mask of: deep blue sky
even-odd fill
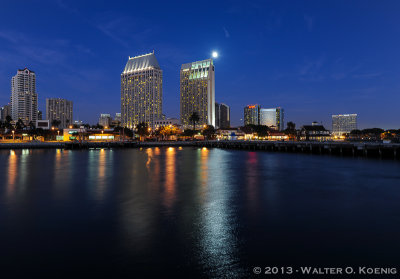
[[[0,104],[7,104],[10,94],[10,80],[18,68],[28,67],[37,73],[37,91],[39,95],[39,108],[45,111],[45,97],[62,97],[74,101],[74,119],[80,118],[85,122],[96,123],[100,113],[114,113],[120,111],[120,76],[128,57],[150,52],[154,49],[159,62],[164,72],[163,85],[164,113],[169,117],[179,117],[179,70],[181,64],[209,58],[212,50],[218,50],[221,56],[215,61],[216,71],[216,101],[231,105],[232,123],[239,126],[243,117],[243,107],[248,104],[258,103],[265,107],[281,106],[286,110],[285,120],[295,122],[298,126],[314,121],[321,121],[331,130],[331,114],[342,113],[359,113],[359,127],[400,128],[399,106],[400,96],[400,1],[351,1],[347,0],[317,1],[128,1],[14,1],[2,1],[0,12]]]

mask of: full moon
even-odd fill
[[[218,52],[214,51],[212,53],[212,57],[215,58],[219,57],[218,56]]]

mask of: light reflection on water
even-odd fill
[[[8,175],[7,192],[7,196],[10,197],[14,194],[16,186],[17,170],[17,163],[18,165],[17,157],[14,150],[10,150],[10,153],[8,159]]]
[[[87,176],[87,180],[86,184],[89,189],[89,195],[95,200],[101,202],[104,200],[106,192],[109,188],[112,175],[113,167],[113,150],[98,149],[96,150],[89,150],[89,161],[87,167],[89,169],[89,173]]]
[[[175,196],[176,180],[175,182],[176,171],[175,166],[176,168],[176,153],[175,148],[171,147],[169,147],[166,152],[165,161],[165,180],[164,199],[164,203],[169,211],[172,207],[175,201]]]
[[[334,261],[348,265],[361,258],[364,263],[381,261],[389,264],[400,245],[396,240],[400,230],[397,213],[400,209],[400,179],[398,162],[258,152],[252,152],[199,148],[171,148],[156,148],[76,151],[56,150],[32,150],[0,151],[0,225],[0,258],[4,259],[0,267],[17,269],[14,262],[27,261],[31,271],[43,272],[39,267],[45,262],[51,262],[49,269],[57,270],[67,263],[72,272],[83,265],[114,278],[150,271],[159,278],[182,274],[189,278],[245,278],[251,276],[252,267],[273,263],[277,265],[292,265],[300,262],[311,265],[316,261],[330,263]],[[373,233],[375,226],[379,226],[382,235]],[[383,248],[386,256],[378,253]]]

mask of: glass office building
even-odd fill
[[[260,111],[260,125],[265,125],[273,129],[281,131],[284,130],[284,109],[283,109],[279,107],[277,108],[271,108],[267,109],[261,108]]]

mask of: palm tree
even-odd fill
[[[16,128],[18,129],[22,129],[26,126],[25,125],[21,119],[18,119],[17,123],[16,124]]]
[[[7,115],[6,117],[5,128],[8,128],[6,129],[11,130],[13,128],[12,123],[11,125],[12,120],[11,116]]]
[[[136,128],[138,135],[139,133],[140,139],[140,141],[142,137],[149,135],[150,131],[150,129],[147,123],[143,122],[142,122],[138,124]]]
[[[29,124],[29,126],[30,130],[34,130],[36,128],[34,123],[32,122],[34,121],[30,121]]]
[[[210,125],[207,125],[203,130],[203,135],[205,136],[207,140],[210,139],[214,138],[215,134],[215,130],[214,126]]]
[[[285,134],[287,134],[289,138],[289,140],[295,140],[296,138],[297,133],[296,128],[296,127],[295,123],[291,122],[289,122],[288,121],[286,130],[284,130]]]
[[[189,121],[193,123],[193,130],[195,131],[196,122],[199,122],[200,118],[197,112],[194,112],[190,115],[189,120]]]

